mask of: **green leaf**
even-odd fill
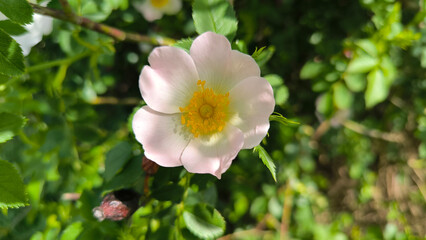
[[[131,145],[127,142],[120,142],[112,148],[106,155],[105,166],[105,179],[108,181],[112,179],[123,167],[129,160],[131,155],[131,149],[132,151]]]
[[[319,112],[325,116],[328,117],[330,117],[333,111],[333,100],[332,95],[330,91],[329,91],[324,94],[320,96],[317,102],[317,106],[316,107],[318,112]]]
[[[79,236],[83,229],[82,222],[75,222],[70,225],[66,227],[61,236],[60,240],[75,240]]]
[[[299,123],[288,119],[283,116],[279,113],[275,113],[271,115],[270,114],[269,121],[275,121],[287,126],[292,125],[298,125]]]
[[[304,66],[303,66],[300,72],[300,78],[303,79],[313,79],[320,75],[323,71],[325,69],[325,65],[323,63],[319,62],[308,61]]]
[[[386,99],[387,95],[388,97],[389,88],[386,83],[386,81],[383,73],[380,69],[376,69],[368,74],[367,79],[368,83],[367,84],[367,88],[365,94],[365,99],[367,108],[370,108],[381,102]]]
[[[351,91],[355,92],[359,92],[365,89],[366,83],[366,75],[364,74],[345,74],[344,76],[344,80],[347,86]]]
[[[361,39],[356,42],[356,45],[366,52],[368,54],[373,57],[377,57],[378,55],[378,51],[376,45],[369,39]]]
[[[269,61],[272,57],[275,52],[275,48],[274,46],[270,46],[260,52],[258,55],[254,60],[256,61],[259,66],[260,67],[261,67]]]
[[[7,34],[1,29],[0,30],[0,74],[11,76],[15,76],[19,75],[23,73],[25,68],[23,60],[24,60],[23,56],[22,51],[18,43]]]
[[[6,142],[7,141],[11,139],[23,126],[26,120],[22,117],[14,114],[3,112],[4,113],[0,113],[0,143]]]
[[[0,21],[0,29],[2,29],[7,33],[11,35],[19,35],[24,33],[27,32],[25,28],[18,24],[9,20],[2,20],[4,21]]]
[[[182,39],[178,41],[172,46],[177,47],[182,49],[189,53],[190,48],[193,42],[193,39],[191,38],[185,38],[187,39]]]
[[[264,77],[271,85],[273,89],[275,101],[277,105],[281,105],[285,103],[288,98],[289,94],[288,88],[282,83],[284,82],[283,80],[279,75],[275,74],[269,74]]]
[[[395,66],[392,62],[389,56],[383,56],[381,60],[380,69],[382,70],[385,77],[386,83],[386,85],[390,87],[395,79],[397,74],[397,70]]]
[[[6,75],[0,74],[0,84],[3,84],[9,81],[11,77]]]
[[[279,87],[275,92],[274,90],[275,100],[276,104],[279,105],[283,105],[287,100],[289,96],[289,91],[287,87],[283,85],[284,86]]]
[[[113,190],[132,187],[139,178],[140,178],[142,174],[141,166],[142,158],[143,157],[139,156],[133,158],[124,166],[122,171],[115,175],[111,180],[107,182],[104,188],[104,190]]]
[[[262,161],[269,170],[270,171],[275,182],[277,182],[276,175],[276,167],[272,159],[267,152],[262,146],[259,145],[253,148],[254,151],[257,152]]]
[[[252,58],[256,59],[263,51],[266,47],[265,45],[263,48],[262,46],[259,50],[256,46],[256,48],[253,54],[252,53]]]
[[[27,205],[27,197],[25,193],[25,187],[23,182],[18,172],[14,166],[10,163],[6,161],[0,159],[0,208],[14,208],[23,207]]]
[[[162,186],[157,189],[152,190],[152,197],[158,200],[163,201],[171,201],[176,203],[181,202],[184,191],[183,187],[179,185],[175,184],[169,184]]]
[[[378,65],[378,60],[377,58],[366,55],[361,55],[351,60],[353,61],[351,61],[348,65],[347,70],[348,73],[364,73],[368,72]]]
[[[193,4],[193,14],[192,14],[196,31],[199,34],[210,31],[226,36],[231,42],[235,36],[237,29],[237,21],[235,17],[235,14],[228,0],[196,0]]]
[[[353,96],[351,92],[347,89],[345,85],[339,82],[333,85],[333,96],[334,104],[340,109],[347,109],[351,107],[353,100]]]
[[[19,24],[27,24],[32,22],[32,16],[33,12],[32,8],[26,0],[1,0],[0,3],[0,12],[1,12],[7,17],[11,20]]]
[[[204,204],[197,204],[191,211],[187,210],[183,212],[183,218],[187,228],[193,234],[198,237],[202,239],[213,239],[217,238],[223,234],[225,230],[226,224],[225,220],[217,210],[211,207]]]

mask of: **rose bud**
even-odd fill
[[[132,190],[123,189],[109,193],[105,196],[100,206],[94,208],[93,213],[94,217],[98,219],[98,221],[103,221],[104,219],[108,219],[114,221],[119,221],[124,219],[132,215],[136,210],[138,206],[139,198],[139,194]]]

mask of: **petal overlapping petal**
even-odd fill
[[[149,106],[144,106],[136,112],[133,119],[132,126],[135,135],[138,142],[142,144],[145,152],[145,156],[159,165],[169,167],[181,166],[182,164],[180,157],[183,151],[190,141],[189,133],[185,131],[180,123],[180,114],[165,114],[154,111]]]
[[[243,146],[244,137],[242,132],[237,128],[231,125],[227,125],[223,131],[210,137],[201,137],[192,139],[183,152],[181,159],[183,165],[189,172],[198,173],[209,173],[216,176],[220,179],[222,173],[228,169],[231,163]]]
[[[230,123],[241,130],[244,135],[244,149],[252,148],[259,144],[266,135],[269,128],[269,116],[273,112],[275,104],[272,87],[271,86],[266,79],[259,77],[250,77],[237,84],[230,92],[230,103],[229,108],[232,115]]]
[[[142,96],[148,105],[153,109],[159,112],[168,113],[175,113],[179,112],[179,107],[186,106],[191,98],[193,93],[197,88],[197,81],[199,78],[193,60],[184,50],[172,47],[158,47],[150,54],[148,60],[151,66],[145,66],[142,70],[140,77],[139,84]]]

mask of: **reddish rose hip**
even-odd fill
[[[108,219],[114,221],[119,221],[124,219],[130,216],[137,209],[138,205],[139,194],[131,190],[119,190],[108,194],[105,196],[100,206],[93,209],[93,213],[94,217],[98,219],[98,221],[103,221],[104,219]]]

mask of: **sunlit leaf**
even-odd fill
[[[23,56],[22,51],[18,43],[7,34],[1,29],[0,30],[0,74],[2,74],[10,76],[14,76],[19,75],[23,73],[25,68],[23,61]]]
[[[237,28],[237,22],[233,8],[227,0],[198,0],[193,2],[193,14],[192,14],[196,30],[199,35],[205,32],[210,31],[226,36],[231,42],[236,34]]]
[[[359,92],[365,89],[366,83],[367,82],[365,74],[347,74],[344,76],[344,80],[347,86],[351,91],[355,92]]]
[[[0,143],[6,142],[7,141],[11,139],[16,133],[24,124],[26,120],[22,117],[14,114],[3,112],[5,113],[0,113]]]
[[[80,234],[83,230],[82,222],[77,221],[66,227],[61,236],[60,240],[73,240],[77,239]]]
[[[388,97],[389,88],[386,83],[386,81],[382,71],[380,69],[376,69],[368,74],[367,79],[368,83],[367,84],[367,88],[365,94],[365,99],[367,108],[370,108],[381,102],[386,99],[387,95]]]
[[[350,73],[365,73],[371,70],[375,67],[377,66],[378,62],[379,62],[377,58],[369,56],[370,55],[362,55],[352,59],[347,68],[347,72]]]
[[[352,93],[348,90],[344,84],[340,83],[336,83],[334,86],[333,91],[333,96],[334,104],[340,109],[346,109],[350,107],[353,101],[353,97]]]
[[[189,53],[190,48],[193,42],[193,39],[191,38],[185,38],[187,39],[182,39],[178,41],[172,46],[177,47],[182,49]]]
[[[317,62],[309,61],[303,66],[300,72],[300,78],[303,79],[313,79],[320,75],[324,70],[325,69],[325,65],[323,63],[319,62]]]
[[[376,46],[373,41],[372,41],[369,39],[361,39],[356,42],[356,46],[357,45],[368,54],[373,57],[377,57],[378,55],[378,51]]]
[[[317,111],[324,115],[324,116],[329,117],[331,114],[333,110],[333,99],[330,90],[319,97],[317,101],[317,105],[316,107]]]
[[[18,172],[14,166],[10,163],[1,159],[0,162],[0,208],[14,208],[23,207],[27,205],[27,197],[25,191],[25,187],[23,182]]]
[[[284,125],[296,125],[300,123],[293,121],[286,118],[280,114],[279,113],[275,113],[271,115],[270,114],[269,120],[271,121],[275,121],[280,123]]]
[[[287,87],[284,85],[283,80],[279,75],[275,74],[269,74],[264,77],[271,85],[273,89],[275,101],[277,105],[281,105],[285,103],[289,96],[289,92]]]
[[[254,58],[258,65],[261,67],[267,63],[272,57],[275,52],[275,48],[274,46],[270,46],[263,50],[262,51],[262,52],[258,54],[256,58]]]
[[[183,216],[186,226],[190,231],[194,235],[202,239],[212,239],[217,238],[223,234],[225,230],[226,223],[224,219],[219,212],[215,209],[207,205],[203,204],[196,204],[192,210],[188,210],[184,211]]]
[[[32,17],[33,11],[31,7],[26,0],[1,0],[0,3],[0,12],[1,12],[7,17],[11,20],[17,23],[22,24],[27,24],[31,22],[32,22]]]
[[[274,163],[272,158],[270,157],[268,153],[262,146],[259,145],[253,148],[253,150],[259,154],[259,159],[260,157],[262,161],[269,170],[275,182],[277,181],[276,176],[276,167]]]

